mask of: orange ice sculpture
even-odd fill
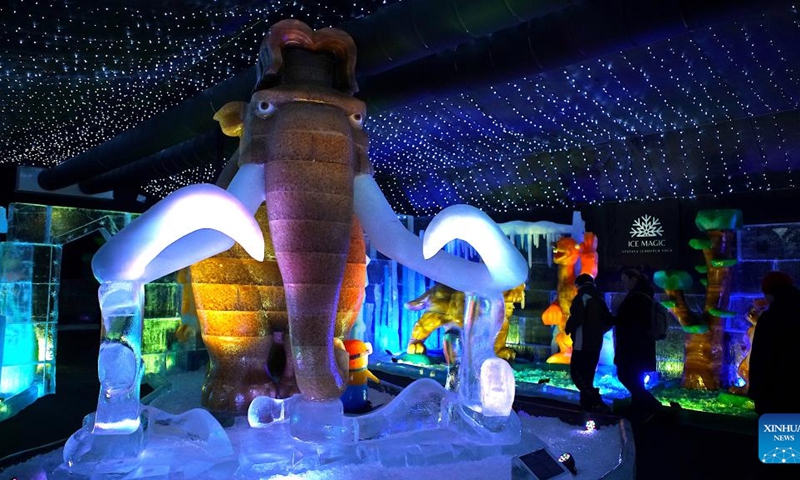
[[[557,275],[557,298],[543,313],[542,320],[545,325],[557,327],[555,338],[559,351],[548,358],[546,363],[565,364],[570,364],[572,349],[572,339],[565,333],[565,326],[570,314],[570,307],[573,299],[577,292],[575,285],[576,271],[576,264],[580,269],[579,274],[586,273],[596,278],[598,265],[597,244],[597,238],[592,232],[585,232],[583,242],[579,244],[576,240],[570,237],[564,237],[553,243],[553,262],[558,266]]]
[[[425,309],[423,314],[413,327],[411,338],[407,346],[407,354],[426,354],[426,348],[423,342],[438,328],[448,324],[452,324],[458,327],[463,327],[465,300],[464,293],[438,283],[415,299],[407,302],[406,308],[415,311]],[[513,289],[504,292],[505,314],[502,326],[495,340],[494,349],[497,356],[508,361],[513,361],[516,356],[516,351],[506,346],[509,327],[509,319],[513,312],[515,304],[519,303],[524,307],[524,283]]]

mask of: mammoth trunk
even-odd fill
[[[347,369],[346,351],[343,366],[337,364],[334,343],[338,298],[349,250],[353,207],[352,202],[353,168],[350,162],[352,149],[344,134],[315,131],[295,132],[295,138],[306,146],[310,145],[311,155],[306,159],[273,160],[266,164],[266,188],[270,231],[285,290],[293,364],[298,387],[306,399],[325,400],[338,398],[346,387]],[[339,144],[339,152],[332,155],[318,155],[331,146]]]

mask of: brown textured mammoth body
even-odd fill
[[[252,399],[262,395],[284,398],[298,392],[291,359],[283,356],[291,353],[290,344],[285,341],[288,336],[288,319],[284,286],[275,256],[267,225],[267,215],[263,205],[255,216],[265,232],[265,262],[259,262],[252,259],[237,245],[225,252],[191,266],[188,271],[193,303],[201,326],[202,337],[209,354],[210,362],[202,392],[202,405],[210,411],[240,415],[245,414]],[[337,309],[333,336],[342,340],[348,334],[359,313],[362,301],[366,276],[363,235],[359,223],[355,219],[350,237],[351,243]]]
[[[221,122],[226,133],[241,131],[238,165],[255,164],[263,166],[265,180],[264,191],[268,229],[282,283],[286,316],[274,317],[288,326],[288,341],[283,343],[289,354],[286,369],[294,374],[297,389],[309,400],[338,400],[347,384],[348,356],[340,341],[349,331],[357,311],[346,321],[337,318],[337,303],[350,302],[338,309],[360,306],[365,284],[365,251],[361,226],[354,221],[353,186],[356,173],[369,171],[366,134],[362,129],[366,106],[352,95],[357,89],[355,82],[355,47],[349,35],[340,30],[324,29],[314,32],[301,21],[285,20],[274,25],[262,45],[257,66],[259,77],[250,103],[238,105],[230,111],[240,111],[241,129],[237,128],[236,118],[226,111]],[[231,328],[244,331],[248,339],[261,338],[254,333],[276,328],[274,323],[264,321],[244,321]],[[236,365],[250,363],[252,350],[259,350],[257,364],[263,364],[271,346],[270,341],[253,340],[253,345]],[[258,390],[265,390],[258,377],[248,382]],[[352,264],[359,265],[357,273],[349,271]],[[292,389],[284,388],[276,393],[286,395]],[[221,350],[233,348],[221,343]]]

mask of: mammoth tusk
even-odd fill
[[[264,258],[264,239],[259,226],[249,210],[232,194],[216,186],[208,184],[197,184],[182,188],[169,195],[123,229],[100,248],[93,258],[92,266],[95,276],[100,282],[117,281],[137,281],[146,283],[230,248],[235,240],[254,258],[260,261]]]
[[[474,248],[485,264],[492,279],[498,284],[509,282],[509,287],[504,286],[497,291],[508,290],[526,281],[528,269],[526,261],[505,235],[501,228],[481,210],[468,205],[454,205],[444,209],[432,219],[423,236],[423,256],[427,259],[432,257],[452,240],[461,239]]]
[[[366,174],[358,174],[354,182],[354,209],[373,245],[383,254],[435,281],[461,291],[485,294],[505,291],[526,282],[528,270],[526,261],[498,226],[484,212],[466,205],[459,205],[448,207],[435,217],[425,235],[424,241],[406,229],[399,221],[372,177]],[[454,256],[440,250],[446,243],[458,237],[470,244],[482,258],[484,263],[478,263]]]

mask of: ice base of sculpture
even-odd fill
[[[247,434],[253,440],[246,443],[242,453],[248,471],[239,473],[264,475],[296,473],[352,464],[377,462],[384,467],[422,466],[476,460],[504,453],[521,442],[521,428],[519,418],[513,412],[505,418],[501,428],[497,428],[497,418],[491,430],[480,423],[480,416],[458,403],[457,395],[447,390],[432,379],[421,379],[412,383],[387,405],[367,414],[356,416],[343,415],[340,402],[310,402],[298,395],[284,401],[264,398],[255,399],[248,413],[251,430]],[[258,442],[259,432],[269,428],[271,439],[282,438],[279,442]],[[276,420],[265,424],[254,419],[272,419]],[[310,443],[310,437],[318,440]]]
[[[407,386],[392,401],[368,414],[356,416],[345,415],[340,401],[320,402],[307,401],[299,395],[283,400],[261,397],[253,400],[247,417],[237,417],[235,426],[225,429],[204,409],[192,409],[178,416],[142,404],[140,425],[134,433],[126,435],[99,435],[91,432],[95,414],[88,415],[81,430],[71,436],[64,448],[61,473],[84,478],[107,478],[114,475],[126,478],[219,478],[212,471],[233,473],[235,479],[291,474],[375,462],[384,467],[426,466],[484,459],[494,455],[522,453],[520,420],[514,412],[502,419],[491,417],[487,428],[484,416],[461,405],[456,393],[447,390],[433,379],[420,379]]]
[[[261,396],[252,401],[246,419],[250,428],[230,430],[240,436],[237,475],[244,476],[293,473],[367,462],[378,462],[384,467],[415,466],[480,459],[504,453],[504,449],[521,443],[521,424],[512,407],[515,394],[514,374],[509,364],[494,355],[494,339],[502,323],[504,305],[502,293],[480,295],[466,293],[464,323],[456,343],[462,344],[455,381],[446,388],[431,379],[421,379],[412,383],[387,405],[362,416],[345,416],[341,400],[311,401],[299,394],[283,401]],[[97,412],[86,419],[85,425],[70,438],[64,450],[64,462],[68,472],[94,478],[98,473],[140,476],[136,469],[158,469],[154,472],[142,472],[152,476],[173,475],[172,447],[168,443],[187,444],[194,449],[181,455],[200,455],[200,467],[204,455],[211,459],[234,452],[226,430],[205,410],[195,409],[176,417],[139,404],[139,387],[141,376],[141,322],[143,306],[143,288],[139,282],[104,282],[98,292],[104,324],[99,359],[100,396]],[[153,457],[169,457],[153,463]]]
[[[94,414],[87,415],[81,429],[70,437],[63,450],[63,464],[60,473],[68,473],[71,477],[98,479],[113,477],[136,478],[168,478],[183,477],[190,478],[211,469],[222,459],[233,454],[233,448],[226,432],[210,413],[202,409],[193,409],[179,415],[172,415],[155,408],[142,405],[139,426],[133,433],[125,435],[102,435],[93,433]]]

